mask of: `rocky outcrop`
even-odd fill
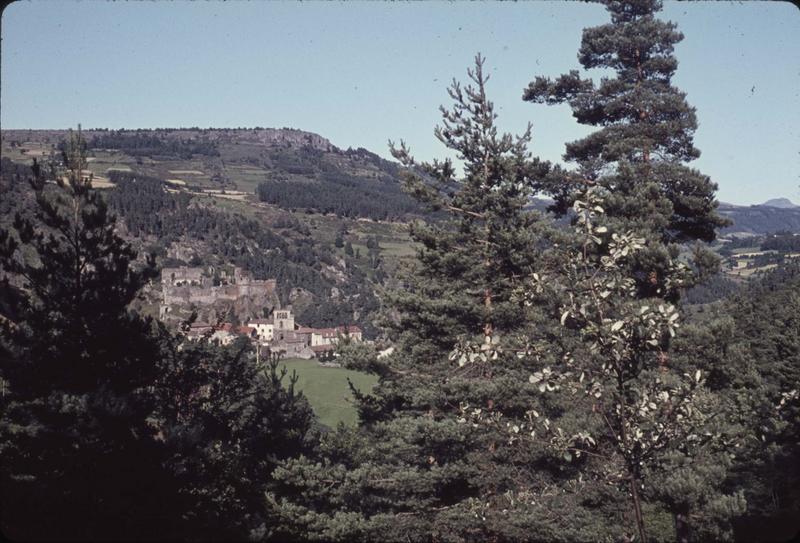
[[[159,313],[162,320],[183,320],[193,311],[197,311],[201,318],[210,322],[233,313],[240,319],[247,319],[261,316],[264,310],[279,305],[276,279],[256,280],[247,272],[238,268],[234,269],[233,274],[223,274],[219,285],[214,285],[209,273],[214,273],[213,269],[182,267],[178,268],[163,268],[162,273],[162,301]]]

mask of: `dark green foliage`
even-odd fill
[[[175,477],[179,492],[178,501],[190,505],[180,519],[179,533],[181,537],[196,540],[239,540],[270,535],[274,529],[264,493],[271,485],[272,472],[278,462],[308,451],[311,444],[310,433],[314,415],[305,398],[294,390],[295,377],[285,380],[286,370],[279,372],[277,359],[260,368],[256,366],[251,346],[244,339],[226,348],[218,348],[205,341],[187,343],[179,336],[166,339],[160,364],[162,372],[156,387],[159,408],[154,416],[159,426],[159,438],[170,454],[166,464]]]
[[[789,232],[778,232],[774,234],[767,235],[761,245],[761,250],[773,250],[783,252],[800,252],[800,234],[796,234]]]
[[[0,345],[4,389],[0,427],[2,450],[2,521],[4,534],[12,538],[149,539],[168,532],[175,518],[169,474],[161,468],[162,453],[153,438],[155,431],[148,417],[154,407],[148,389],[157,377],[157,346],[147,339],[155,324],[127,311],[127,306],[153,271],[152,261],[138,271],[130,267],[136,253],[114,233],[114,224],[103,201],[81,176],[80,139],[71,141],[65,156],[69,179],[56,187],[44,186],[45,175],[36,163],[33,169],[37,206],[34,218],[16,217],[14,232],[4,229],[0,234],[4,317]]]
[[[0,160],[0,225],[10,227],[17,212],[24,216],[29,216],[35,206],[35,202],[27,180],[31,177],[32,173],[30,166],[22,165],[14,162],[3,156]]]
[[[0,366],[3,388],[0,423],[2,526],[4,534],[15,539],[121,540],[236,539],[270,536],[274,527],[263,495],[278,461],[307,450],[313,415],[306,400],[294,391],[294,377],[287,384],[276,363],[258,368],[247,342],[220,349],[203,341],[193,344],[127,308],[145,282],[155,274],[152,258],[136,270],[134,250],[114,233],[115,223],[103,200],[80,173],[84,167],[81,137],[72,140],[64,156],[68,181],[49,186],[40,168],[34,163],[32,184],[37,204],[33,218],[17,217],[13,229],[0,230],[1,294]],[[61,171],[49,175],[61,180]]]
[[[130,172],[111,172],[111,178],[118,186],[108,194],[109,205],[123,218],[129,233],[137,237],[146,235],[158,237],[160,244],[164,246],[187,238],[200,241],[207,248],[203,263],[220,265],[231,263],[248,270],[258,279],[277,279],[278,293],[283,303],[288,303],[290,289],[302,288],[311,292],[320,302],[305,309],[297,316],[299,320],[308,326],[332,326],[350,322],[370,331],[369,318],[377,303],[369,285],[355,280],[338,286],[346,296],[352,296],[353,301],[335,301],[329,299],[334,282],[321,273],[322,265],[333,264],[333,257],[309,236],[300,232],[288,240],[256,220],[237,214],[196,204],[187,193],[174,194],[164,191],[164,182],[157,178]],[[360,316],[356,321],[353,316],[357,310]]]
[[[712,241],[717,229],[729,223],[716,212],[715,184],[707,177],[685,165],[700,155],[692,143],[697,121],[694,109],[687,104],[684,93],[670,84],[678,64],[673,54],[674,45],[684,38],[674,24],[656,19],[653,15],[662,8],[660,0],[605,1],[612,23],[585,29],[578,57],[584,69],[603,68],[614,70],[614,77],[603,77],[598,85],[590,79],[584,79],[574,70],[554,80],[538,76],[525,91],[523,98],[530,102],[552,104],[568,102],[578,123],[600,127],[586,138],[567,144],[564,158],[578,166],[573,172],[556,171],[540,185],[541,189],[555,198],[554,209],[563,215],[578,194],[588,186],[599,185],[610,191],[605,208],[612,230],[630,229],[649,240],[649,247],[633,266],[642,295],[663,295],[668,287],[663,283],[671,244],[694,240]]]
[[[443,210],[449,215],[448,220],[433,224],[413,223],[410,230],[412,239],[423,247],[418,253],[419,263],[414,275],[408,278],[408,288],[392,299],[401,316],[397,329],[402,346],[416,353],[439,356],[450,351],[457,341],[471,339],[476,335],[493,336],[495,329],[501,336],[519,327],[520,300],[513,298],[514,291],[539,265],[543,247],[541,214],[526,209],[534,183],[548,171],[549,165],[530,158],[525,147],[530,139],[530,131],[515,141],[510,135],[497,135],[493,106],[486,97],[480,61],[471,77],[478,86],[463,89],[456,83],[449,91],[456,104],[451,112],[442,108],[444,125],[436,130],[437,137],[466,160],[463,179],[458,179],[450,160],[417,166],[404,147],[394,150],[396,158],[419,173],[405,177],[408,190],[434,211]]]
[[[528,134],[516,140],[496,132],[494,108],[485,96],[483,62],[479,56],[472,78],[476,86],[452,86],[453,110],[443,110],[445,125],[436,132],[444,144],[467,158],[464,178],[457,178],[449,162],[415,165],[403,146],[395,152],[410,169],[406,185],[427,204],[444,211],[448,220],[434,225],[415,225],[411,236],[422,245],[414,274],[404,278],[405,288],[389,297],[390,329],[397,338],[393,355],[381,359],[367,349],[348,347],[343,350],[344,364],[376,372],[382,379],[372,395],[356,394],[363,425],[361,431],[340,430],[324,436],[319,457],[293,459],[275,471],[279,486],[273,498],[292,537],[331,540],[492,540],[567,540],[596,538],[596,522],[574,522],[576,516],[604,516],[617,505],[606,501],[602,485],[582,494],[546,491],[578,474],[542,448],[509,437],[511,425],[527,418],[532,408],[547,413],[563,412],[565,406],[556,401],[546,402],[528,382],[532,359],[518,356],[527,338],[531,343],[548,336],[551,348],[535,349],[541,364],[560,351],[553,329],[536,309],[527,313],[514,293],[546,259],[545,228],[538,213],[524,210],[535,177],[547,171],[547,165],[530,158],[525,149]],[[459,355],[470,345],[485,356],[459,363]],[[484,409],[488,415],[480,424],[467,423]],[[594,514],[583,504],[607,502]],[[572,518],[559,514],[560,508],[571,511]],[[370,251],[378,240],[367,239]],[[608,533],[621,533],[608,525]]]
[[[654,18],[662,6],[659,0],[604,1],[612,22],[584,30],[578,58],[584,69],[605,68],[613,73],[596,81],[582,78],[576,69],[553,80],[537,76],[524,92],[523,100],[548,104],[568,103],[578,123],[598,127],[591,135],[566,145],[565,160],[576,165],[573,171],[555,170],[539,187],[555,199],[553,210],[562,215],[590,190],[602,195],[603,230],[618,236],[631,235],[641,238],[643,247],[624,263],[626,276],[635,281],[635,298],[648,299],[641,312],[678,300],[684,289],[710,278],[719,266],[719,258],[701,244],[694,247],[686,274],[678,263],[679,243],[714,240],[717,229],[729,223],[717,213],[716,186],[709,178],[686,165],[700,155],[693,142],[697,121],[694,109],[687,104],[685,94],[670,84],[679,62],[673,57],[674,45],[684,38],[674,24]],[[653,521],[638,514],[640,496],[657,510],[662,506],[674,516],[676,537],[681,541],[692,539],[692,533],[719,539],[731,536],[730,518],[743,509],[742,495],[719,488],[727,467],[727,452],[694,446],[682,439],[666,440],[645,457],[639,454],[664,436],[690,436],[705,424],[699,420],[688,425],[689,414],[681,415],[683,422],[675,422],[676,407],[662,406],[653,398],[652,412],[635,405],[649,389],[654,392],[667,383],[678,383],[683,373],[695,373],[698,362],[688,357],[681,369],[670,364],[669,341],[662,341],[654,353],[648,354],[649,345],[630,343],[634,372],[618,377],[614,390],[617,409],[599,406],[611,429],[611,440],[627,441],[626,428],[640,432],[662,425],[651,441],[618,448],[626,460],[625,475],[640,539],[647,538],[645,527]],[[725,399],[687,383],[687,401],[701,412],[721,417],[726,405]],[[599,325],[601,331],[605,321],[622,329],[627,321],[624,317],[604,309]],[[718,443],[737,432],[737,426],[729,425],[718,433],[711,431],[706,437]],[[572,305],[573,317],[598,297],[593,295]],[[610,350],[603,363],[619,365],[619,353]],[[602,341],[597,339],[591,348],[602,348]],[[675,388],[665,397],[675,401]],[[598,252],[606,246],[598,237]],[[648,484],[639,489],[639,482],[649,478]],[[595,337],[582,328],[583,335]],[[694,380],[700,384],[701,371]]]
[[[713,276],[705,282],[694,286],[685,293],[683,299],[686,304],[705,304],[717,301],[728,297],[736,292],[739,288],[738,284],[730,279],[721,274],[718,274]]]
[[[214,143],[206,140],[184,139],[167,139],[149,131],[111,131],[93,137],[88,144],[90,149],[117,149],[133,156],[144,156],[177,157],[190,160],[196,154],[207,156],[219,156],[219,152]]]
[[[398,181],[398,168],[396,164],[387,161],[364,149],[349,150],[329,156],[321,150],[307,147],[296,149],[273,149],[269,154],[269,167],[276,172],[268,179],[258,185],[256,193],[260,200],[286,208],[313,211],[325,214],[330,213],[349,218],[363,217],[375,220],[400,220],[421,212],[420,206],[404,192]],[[303,176],[301,181],[295,176]]]
[[[736,540],[788,540],[800,527],[796,520],[800,498],[797,493],[800,461],[798,415],[797,384],[800,377],[800,296],[800,267],[795,263],[787,263],[699,316],[679,334],[671,363],[681,370],[691,364],[698,365],[707,375],[707,385],[718,401],[716,431],[730,435],[725,449],[708,451],[690,465],[675,466],[656,487],[672,501],[677,497],[686,504],[692,503],[689,523],[696,539],[719,539],[724,533],[715,530],[723,529],[729,533],[732,515]],[[726,495],[739,494],[746,503],[746,513],[741,506],[733,507]]]
[[[343,233],[340,231],[338,231],[335,238],[334,242],[334,246],[337,248],[341,248],[344,246]]]
[[[766,519],[794,518],[792,525],[795,531],[800,527],[796,521],[800,508],[800,418],[800,403],[795,392],[794,400],[783,396],[797,390],[800,379],[800,264],[792,262],[769,274],[747,292],[732,299],[728,307],[735,323],[735,341],[745,352],[763,381],[757,415],[751,422],[751,437],[735,468],[742,478],[738,483],[747,493],[750,517]]]
[[[260,183],[255,192],[261,201],[277,205],[284,208],[314,210],[321,213],[330,213],[349,218],[363,217],[375,220],[399,220],[419,211],[419,206],[405,194],[395,179],[388,177],[373,179],[366,179],[342,173],[326,172],[321,174],[319,182],[303,183],[290,181],[270,180]],[[301,172],[306,175],[314,172]]]

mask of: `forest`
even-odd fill
[[[353,175],[323,160],[320,152],[304,149],[293,155],[273,151],[270,158],[278,169],[291,174],[308,176],[315,181],[304,183],[297,183],[285,178],[269,179],[258,184],[256,194],[260,200],[284,208],[306,210],[352,218],[362,217],[378,221],[405,219],[423,213],[419,204],[405,193],[397,182],[397,167],[364,149],[348,150],[342,154],[353,160],[367,162],[376,167],[380,173],[371,179]]]
[[[122,150],[129,154],[136,156],[145,156],[156,155],[189,158],[196,154],[208,156],[219,156],[219,152],[213,143],[206,141],[200,141],[189,139],[175,139],[167,141],[157,135],[138,131],[132,133],[112,130],[93,137],[89,142],[90,148],[113,149]]]
[[[604,68],[608,75],[597,82],[575,69],[561,75],[535,73],[520,95],[532,108],[565,105],[590,133],[566,144],[565,167],[531,155],[532,128],[518,135],[504,133],[491,97],[490,62],[478,54],[464,81],[450,84],[435,133],[450,158],[419,162],[403,140],[390,145],[405,195],[380,207],[348,208],[344,198],[327,212],[353,216],[401,212],[405,197],[425,211],[407,224],[417,255],[390,286],[369,293],[357,272],[350,287],[369,305],[376,338],[393,349],[380,353],[376,343],[340,341],[336,358],[344,367],[378,376],[372,391],[353,390],[359,424],[324,427],[277,357],[258,357],[246,339],[226,346],[185,339],[190,321],[175,331],[131,306],[157,272],[157,251],[139,253],[122,234],[162,245],[186,235],[208,245],[208,256],[241,266],[260,276],[326,293],[331,286],[319,271],[331,255],[300,232],[289,241],[256,221],[166,190],[162,179],[112,171],[115,189],[104,195],[85,174],[88,143],[75,133],[64,144],[59,162],[18,167],[3,161],[3,189],[18,205],[0,202],[0,455],[0,528],[11,540],[372,541],[619,541],[623,542],[790,541],[800,530],[800,259],[788,258],[731,286],[719,275],[722,258],[709,247],[731,222],[720,212],[716,182],[690,165],[700,155],[693,143],[699,115],[672,81],[679,64],[673,50],[684,37],[675,24],[659,19],[660,0],[605,1],[609,22],[585,29],[577,56],[583,69]],[[258,185],[260,198],[300,202],[309,185],[279,181]],[[331,173],[326,186],[360,203],[365,186]],[[778,232],[761,246],[794,250],[796,236]],[[533,196],[550,199],[548,214],[530,206]],[[322,305],[318,317],[335,319],[340,307]],[[368,239],[371,257],[379,243]]]

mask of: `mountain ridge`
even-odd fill
[[[410,200],[401,194],[398,163],[384,158],[364,148],[343,150],[320,134],[296,128],[213,128],[89,129],[81,130],[91,149],[96,151],[96,164],[103,161],[108,170],[95,170],[95,179],[101,182],[110,169],[118,167],[161,178],[182,188],[211,191],[231,191],[230,198],[236,198],[235,193],[252,195],[264,202],[284,209],[386,220],[406,220],[417,211]],[[764,234],[784,230],[800,233],[800,208],[784,196],[753,205],[720,202],[718,211],[734,221],[733,225],[722,229],[721,234]],[[2,129],[3,145],[23,149],[16,161],[56,153],[59,144],[69,133],[69,129]],[[532,203],[537,209],[547,208],[547,199],[537,196]]]
[[[783,197],[776,198],[770,199],[759,205],[765,206],[786,209],[800,209],[800,207],[787,198]]]

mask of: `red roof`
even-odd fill
[[[325,328],[315,329],[314,332],[322,335],[328,337],[336,337],[339,335],[344,335],[361,333],[360,327],[355,326],[340,326],[333,328]]]
[[[321,345],[311,346],[310,349],[314,352],[316,353],[330,351],[330,350],[334,350],[335,346],[336,345],[330,344],[328,345]]]
[[[255,332],[255,328],[247,326],[237,326],[230,323],[224,323],[218,327],[218,331],[219,330],[225,331],[234,334],[246,335],[250,335]]]

